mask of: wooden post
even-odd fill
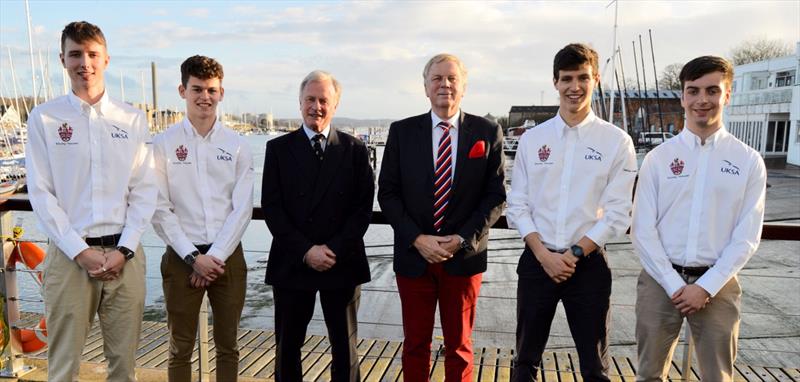
[[[12,211],[0,212],[0,233],[2,233],[3,255],[3,263],[0,269],[0,294],[2,298],[2,321],[3,329],[0,334],[8,333],[8,343],[4,343],[4,348],[0,358],[1,367],[0,372],[0,377],[17,378],[33,369],[25,366],[21,357],[23,352],[19,337],[11,329],[11,324],[15,325],[19,319],[19,305],[17,301],[11,301],[9,297],[18,297],[17,282],[17,273],[8,271],[6,265],[13,249],[13,243],[4,240],[12,235]]]
[[[199,315],[199,323],[198,328],[199,334],[198,338],[199,342],[199,351],[198,349],[200,368],[199,366],[200,381],[204,382],[206,381],[210,381],[209,360],[210,355],[209,354],[208,321],[208,298],[206,293],[204,295]]]

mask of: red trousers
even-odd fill
[[[472,381],[473,363],[473,352],[471,334],[474,321],[476,305],[482,278],[481,273],[471,276],[455,276],[445,273],[442,263],[429,264],[424,275],[418,278],[396,276],[402,307],[404,337],[402,358],[403,376],[405,382],[423,382],[429,380],[430,371],[431,349],[436,307],[438,301],[445,348],[445,382]]]

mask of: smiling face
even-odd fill
[[[554,79],[554,85],[559,94],[560,110],[564,119],[581,121],[588,115],[591,110],[591,103],[593,91],[599,79],[599,74],[595,73],[591,65],[587,63],[579,66],[573,70],[559,70],[558,74],[558,78]]]
[[[333,82],[327,78],[317,80],[308,81],[302,90],[300,100],[300,108],[304,123],[308,128],[317,132],[321,132],[328,126],[329,126],[338,106],[338,97]]]
[[[63,51],[60,55],[60,59],[70,78],[72,89],[75,94],[88,102],[84,97],[90,94],[98,94],[103,92],[104,88],[104,72],[108,65],[110,58],[107,53],[106,48],[101,42],[94,40],[87,40],[82,43],[78,43],[69,38],[66,38],[63,45]]]
[[[451,60],[445,60],[431,65],[424,83],[426,94],[430,101],[432,110],[442,119],[449,119],[458,111],[465,89],[465,81],[457,63]]]
[[[720,128],[722,124],[723,107],[730,101],[731,89],[722,72],[715,71],[706,74],[694,80],[685,80],[681,103],[685,111],[687,127],[696,134],[702,136],[707,136]]]
[[[178,89],[181,97],[186,100],[186,107],[188,116],[191,121],[212,119],[216,117],[216,111],[218,103],[223,99],[224,93],[224,89],[221,85],[221,80],[217,77],[206,79],[200,79],[194,76],[189,76],[186,86],[181,84]]]

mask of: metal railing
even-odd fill
[[[17,280],[17,273],[27,271],[6,266],[13,249],[13,243],[9,241],[4,241],[3,266],[0,270],[0,293],[3,297],[2,306],[3,323],[8,330],[8,342],[0,355],[0,378],[18,378],[33,369],[23,363],[23,354],[20,339],[13,331],[21,329],[40,331],[41,329],[30,327],[23,327],[19,325],[20,316],[19,301],[41,302],[41,298],[37,300],[22,298],[18,295]],[[209,347],[208,330],[208,300],[205,296],[200,310],[198,333],[200,364],[200,375],[201,381],[210,381],[210,373],[208,351]],[[12,223],[12,215],[14,211],[33,211],[28,199],[8,199],[0,202],[0,232],[3,237],[11,237]],[[800,224],[770,223],[764,223],[762,233],[762,240],[800,241]],[[684,332],[685,349],[682,365],[683,374],[688,381],[692,379],[691,367],[694,350],[688,323]],[[371,224],[383,225],[388,224],[386,217],[379,211],[374,211],[372,217]],[[509,229],[505,216],[501,216],[492,228],[501,229]],[[252,220],[264,220],[264,215],[261,207],[254,207]]]

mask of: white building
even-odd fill
[[[737,66],[734,69],[733,91],[730,106],[726,108],[724,119],[730,132],[762,154],[765,158],[774,157],[786,157],[789,164],[800,165],[800,141],[797,128],[800,121],[800,88],[796,77],[800,71],[800,42],[797,42],[796,54]]]

